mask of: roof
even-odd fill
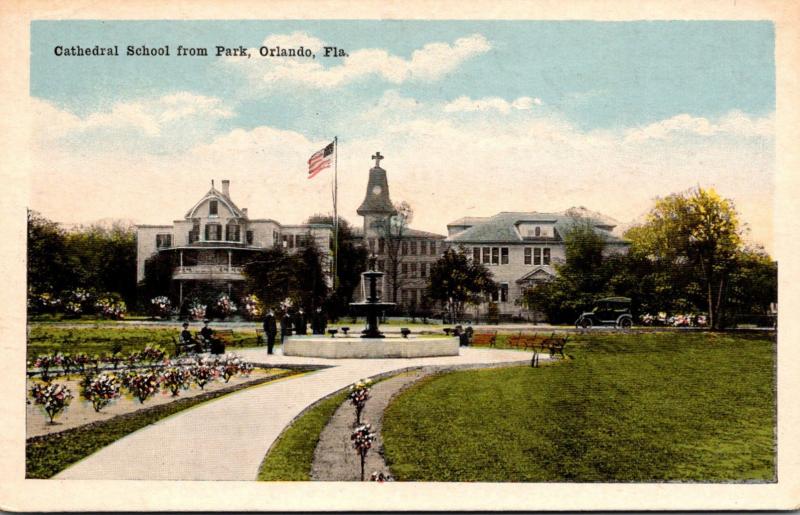
[[[435,233],[419,230],[408,227],[403,230],[403,236],[406,237],[418,238],[439,239],[444,239],[447,238],[443,235]]]
[[[480,218],[467,229],[446,239],[451,242],[478,243],[490,242],[495,243],[544,243],[561,242],[577,218],[569,215],[564,213],[512,212],[502,212],[490,217]],[[517,227],[520,224],[526,222],[554,223],[554,236],[531,238],[522,236]],[[602,236],[607,243],[623,243],[625,241],[611,234],[610,230],[614,227],[613,223],[606,219],[586,218],[594,225],[596,232]],[[470,225],[465,217],[449,224],[447,226]]]
[[[185,218],[191,218],[195,210],[205,201],[209,199],[217,199],[223,202],[231,211],[235,217],[247,218],[246,214],[240,209],[236,205],[229,197],[218,190],[212,185],[209,191],[186,213]]]
[[[366,193],[364,200],[357,210],[357,213],[362,216],[370,213],[385,214],[394,214],[396,211],[390,200],[388,182],[385,169],[376,166],[370,169],[368,183]]]

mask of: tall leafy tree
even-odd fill
[[[427,291],[428,295],[432,300],[440,302],[447,310],[452,320],[462,319],[466,304],[479,302],[496,291],[497,286],[493,279],[492,273],[482,264],[474,262],[466,256],[464,249],[457,250],[450,248],[432,265],[429,276]]]
[[[704,189],[699,187],[682,193],[677,193],[656,201],[644,224],[625,233],[632,241],[633,251],[643,253],[678,270],[691,273],[702,292],[711,327],[717,329],[722,326],[725,312],[726,293],[730,276],[736,266],[736,258],[741,246],[741,229],[738,214],[732,201],[722,198],[712,189]]]
[[[28,210],[27,237],[27,262],[28,284],[30,290],[40,293],[55,293],[74,287],[74,276],[69,258],[66,232],[56,223],[44,217],[36,211]]]

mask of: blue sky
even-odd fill
[[[760,116],[775,109],[773,27],[770,22],[521,22],[517,21],[477,22],[362,21],[320,22],[296,21],[78,22],[39,21],[32,24],[31,92],[35,96],[54,101],[80,114],[113,101],[181,90],[222,97],[237,95],[246,84],[225,75],[213,58],[61,58],[53,56],[54,45],[170,44],[174,51],[177,45],[212,47],[216,45],[258,47],[267,35],[303,31],[348,50],[379,47],[404,58],[430,41],[449,41],[478,32],[492,42],[492,50],[436,83],[404,84],[398,92],[420,100],[448,100],[463,94],[472,97],[534,95],[583,128],[604,128],[645,124],[680,113],[714,117],[735,109]],[[376,101],[387,87],[386,82],[369,76],[345,91],[298,96],[288,95],[247,99],[231,125],[250,128],[268,121],[282,128],[302,129],[318,119],[320,128],[330,124],[338,109]],[[335,58],[323,64],[337,65]]]
[[[328,177],[309,185],[303,178],[305,159],[327,140],[339,135],[343,214],[355,221],[373,151],[383,151],[395,200],[408,200],[416,210],[415,227],[444,233],[447,221],[463,216],[488,216],[502,210],[557,211],[579,204],[627,222],[640,218],[655,198],[698,185],[715,188],[737,203],[756,240],[770,246],[772,189],[774,169],[773,119],[775,108],[774,26],[769,22],[668,21],[662,22],[480,21],[34,21],[31,28],[31,93],[41,120],[40,175],[34,173],[32,206],[66,223],[116,216],[149,223],[163,223],[181,215],[208,187],[195,185],[225,175],[241,184],[239,204],[254,203],[253,213],[294,223],[309,215],[283,198],[303,198],[306,211],[329,211]],[[281,58],[220,59],[213,56],[214,45],[256,48],[263,44],[336,46],[349,52],[348,58],[306,60]],[[173,57],[55,57],[54,46],[132,45],[171,46]],[[101,200],[67,208],[52,199],[93,186],[100,200],[115,195],[114,212]],[[174,56],[178,45],[208,47],[212,56],[198,58]],[[140,196],[156,176],[168,186],[169,194]],[[497,190],[480,196],[488,176]],[[285,195],[268,184],[283,183]]]

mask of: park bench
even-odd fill
[[[517,334],[509,336],[507,342],[510,347],[528,350],[541,346],[542,342],[548,338],[537,334],[524,334],[521,332]]]
[[[198,345],[200,345],[203,351],[207,351],[207,347],[203,343],[198,340],[189,342],[182,341],[173,336],[172,335],[172,340],[175,347],[175,356],[179,356],[185,353],[196,353],[197,351]]]
[[[472,345],[477,346],[485,346],[494,347],[496,343],[496,332],[492,332],[490,333],[475,333],[472,338]]]
[[[538,366],[539,361],[538,357],[541,352],[548,351],[551,358],[558,354],[560,354],[562,358],[565,358],[564,350],[568,337],[566,336],[557,336],[553,332],[549,337],[545,337],[532,346],[533,354],[531,365],[534,367]]]
[[[214,330],[213,337],[223,342],[227,346],[234,345],[234,334],[233,330],[227,329],[221,330]]]

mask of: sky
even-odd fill
[[[698,186],[712,187],[734,202],[749,228],[748,240],[771,249],[775,162],[774,137],[775,86],[774,27],[770,22],[298,21],[33,21],[31,28],[31,102],[36,121],[30,207],[63,223],[85,223],[104,218],[123,218],[139,223],[168,223],[180,218],[208,189],[212,180],[230,179],[232,199],[252,216],[296,224],[316,212],[331,212],[331,170],[306,180],[306,161],[311,154],[338,136],[339,213],[360,226],[355,210],[364,197],[372,153],[381,151],[393,201],[408,201],[414,210],[413,227],[446,234],[446,223],[464,216],[488,216],[501,211],[559,211],[579,205],[617,219],[622,226],[641,220],[657,198]],[[118,57],[58,57],[53,48],[78,46],[119,46]],[[316,58],[260,57],[260,46],[310,49]],[[170,47],[170,57],[125,56],[126,46]],[[215,46],[249,49],[250,57],[215,57]],[[208,48],[208,57],[177,57],[178,46]],[[325,45],[343,49],[345,57],[323,57]]]

